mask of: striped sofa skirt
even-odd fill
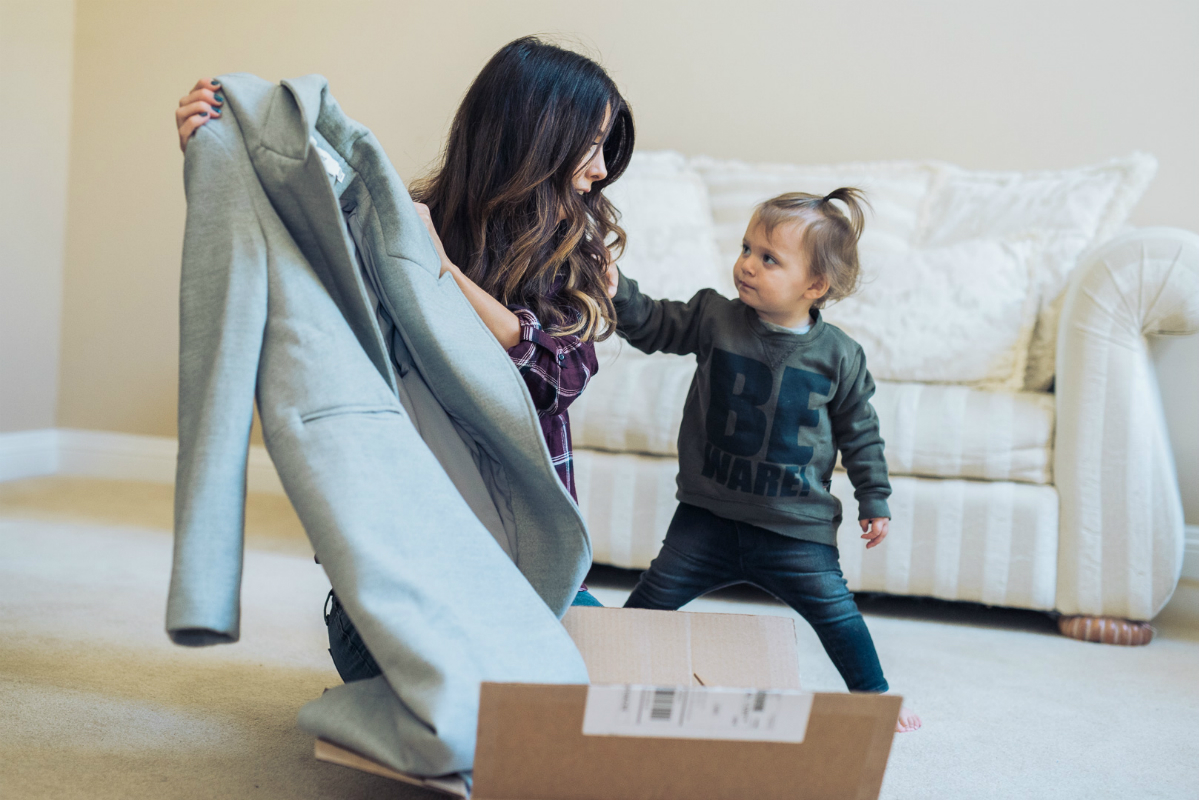
[[[892,523],[885,543],[867,552],[861,539],[852,487],[844,471],[833,476],[833,493],[843,501],[844,519],[837,536],[842,570],[851,590],[929,597],[1050,611],[1055,603],[1058,539],[1058,497],[1054,485],[892,475]],[[580,507],[591,532],[595,563],[644,570],[658,552],[676,506],[677,459],[579,448],[574,453]]]

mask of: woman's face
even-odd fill
[[[602,180],[608,176],[603,150],[604,140],[603,136],[592,142],[589,149],[573,175],[572,182],[572,187],[580,196],[590,192],[593,183]],[[605,117],[600,130],[608,130],[611,114],[611,106],[605,108]],[[560,222],[566,218],[565,208],[559,205],[557,222]]]
[[[592,144],[583,160],[577,169],[572,180],[572,185],[576,192],[581,195],[590,192],[592,184],[607,177],[607,172],[603,150],[604,138],[598,138]],[[601,130],[607,131],[611,118],[611,106],[605,109],[605,115]]]

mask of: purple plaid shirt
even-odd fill
[[[599,370],[593,343],[572,335],[553,335],[543,330],[537,317],[528,308],[512,307],[520,323],[521,341],[507,351],[522,375],[538,412],[541,429],[558,476],[572,496],[577,500],[573,471],[571,430],[567,411],[569,404],[583,391],[591,377]]]

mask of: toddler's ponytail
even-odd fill
[[[863,192],[857,188],[849,187],[841,187],[824,196],[822,203],[827,204],[833,201],[840,201],[849,209],[849,223],[855,245],[859,239],[864,228],[865,215],[863,209],[863,205],[867,205]]]
[[[802,241],[812,275],[828,279],[829,288],[825,295],[812,305],[821,309],[826,303],[843,299],[856,291],[860,283],[860,268],[856,246],[864,229],[865,209],[870,206],[861,189],[843,186],[823,196],[799,192],[786,193],[766,201],[755,209],[754,219],[764,224],[769,236],[778,225],[789,222],[799,222],[805,225]],[[839,201],[849,212],[848,217],[833,201]]]

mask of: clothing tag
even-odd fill
[[[345,178],[345,174],[341,167],[335,159],[318,145],[315,137],[311,137],[310,142],[318,154],[321,160],[327,174],[338,183],[342,182]]]
[[[804,741],[813,700],[812,693],[792,690],[763,690],[685,686],[662,686],[618,685],[589,685],[583,724],[583,735],[784,742],[797,743]]]

